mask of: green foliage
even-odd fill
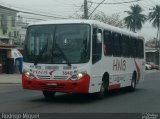
[[[104,12],[101,12],[98,14],[93,15],[90,19],[96,20],[102,22],[106,23],[113,26],[123,28],[125,25],[123,21],[124,20],[121,20],[119,15],[117,14],[112,14],[111,16],[107,16]]]
[[[154,7],[153,8],[151,12],[149,12],[148,18],[150,22],[152,22],[153,27],[159,28],[160,26],[160,6],[158,5],[157,5]]]
[[[149,12],[148,18],[150,22],[152,22],[153,27],[157,28],[157,38],[158,40],[158,36],[160,40],[160,35],[159,37],[160,33],[159,35],[160,27],[160,6],[158,5],[155,6],[155,8],[154,6],[152,10],[154,11]]]
[[[96,20],[101,22],[106,23],[110,25],[122,28],[125,26],[124,21],[119,18],[121,17],[117,14],[112,14],[111,16],[107,16],[104,12],[101,12],[93,15],[91,15],[93,16],[88,19]],[[83,19],[84,18],[83,15],[75,14],[74,18],[79,19]]]
[[[139,5],[134,5],[130,7],[131,11],[126,11],[128,15],[128,16],[124,18],[125,23],[127,26],[127,28],[134,32],[138,31],[136,30],[141,30],[142,26],[142,24],[144,24],[147,19],[147,16],[143,14],[142,13],[143,10],[142,9]]]

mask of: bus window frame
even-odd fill
[[[98,37],[97,34],[100,33],[102,34],[100,35],[103,36],[103,34],[102,29],[101,29],[97,27],[93,27],[92,30],[92,64],[94,64],[99,61],[101,60],[102,56],[102,37],[101,38],[101,42],[98,41]],[[100,48],[98,49],[97,48],[98,45],[95,44],[99,44],[100,46]],[[96,31],[93,30],[96,29]],[[97,52],[99,50],[98,54]]]
[[[103,52],[104,56],[112,56],[113,55],[112,44],[113,46],[112,41],[112,31],[106,30],[104,30],[103,33],[103,43],[104,47],[103,45],[104,49],[103,47],[104,52],[103,50],[104,54]],[[107,36],[106,34],[107,32]]]

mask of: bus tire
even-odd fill
[[[136,73],[134,72],[132,76],[132,79],[131,84],[129,88],[129,91],[135,91],[136,87]]]
[[[100,99],[104,98],[108,90],[109,82],[109,81],[108,77],[109,79],[108,75],[104,75],[106,76],[103,76],[102,83],[100,89],[100,90],[97,94],[97,98]]]
[[[53,99],[55,96],[55,92],[47,91],[43,91],[43,94],[46,99]]]

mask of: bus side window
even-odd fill
[[[126,57],[130,57],[130,37],[128,36],[127,35],[125,41],[126,39],[126,49],[124,50],[128,50],[126,52]]]
[[[95,28],[93,30],[93,35],[92,48],[92,62],[93,64],[100,60],[101,59],[102,49],[102,41],[101,43],[98,39],[97,33],[101,33],[102,36],[102,30]]]
[[[112,55],[112,50],[111,37],[111,32],[106,30],[105,29],[103,36],[104,34],[103,38],[104,36],[103,40],[104,38],[103,50],[104,48],[104,55],[107,56],[108,54],[108,56]]]
[[[123,35],[122,36],[122,56],[126,57],[130,57],[130,40],[129,36]]]
[[[128,52],[127,47],[128,47],[127,44],[127,36],[123,35],[122,36],[122,56],[127,57],[127,50]]]
[[[121,56],[121,34],[117,33],[112,33],[112,39],[113,47],[112,45],[113,51],[113,56]]]
[[[128,53],[129,51],[128,56],[131,57],[132,57],[132,52],[133,52],[132,48],[132,44],[131,40],[132,42],[131,37],[129,37],[128,40],[128,47],[129,45],[128,49]]]
[[[131,52],[131,57],[136,58],[137,56],[136,50],[137,48],[137,41],[136,43],[137,39],[133,37],[131,37],[130,41],[131,39],[131,48],[132,52],[131,50],[132,54]]]
[[[137,42],[137,50],[138,50],[137,54],[138,58],[144,58],[143,43],[143,40],[139,39]]]
[[[140,48],[141,54],[141,58],[144,58],[144,42],[145,41],[141,40],[141,50]]]
[[[137,50],[137,43],[138,41],[135,37],[134,39],[134,49],[135,47],[134,52],[134,56],[136,59],[138,51]]]
[[[134,41],[133,37],[130,37],[130,43],[129,41],[130,45],[129,43],[130,47],[130,55],[133,59],[134,55]]]

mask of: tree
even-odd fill
[[[130,6],[131,11],[124,11],[127,12],[128,16],[124,18],[124,20],[127,26],[127,28],[134,32],[138,31],[136,30],[141,30],[142,26],[142,24],[144,24],[147,19],[147,16],[143,14],[142,13],[143,10],[142,9],[139,5],[134,5]]]
[[[111,16],[107,16],[104,12],[100,12],[100,13],[93,15],[90,19],[96,20],[102,22],[106,23],[113,26],[123,28],[125,25],[123,21],[124,20],[121,20],[119,15],[117,14],[112,14]]]
[[[157,39],[158,39],[158,36],[160,41],[160,36],[159,36],[160,34],[159,33],[160,32],[160,6],[159,5],[156,5],[155,7],[154,6],[151,12],[150,11],[148,17],[151,23],[152,22],[153,27],[157,28]],[[158,34],[159,34],[159,35]]]
[[[93,16],[88,19],[96,20],[101,22],[106,23],[110,25],[122,28],[125,26],[124,21],[119,18],[121,17],[117,14],[112,14],[111,16],[107,16],[104,12],[99,12],[99,13],[92,15]],[[73,18],[82,19],[83,19],[83,15],[75,14],[75,17]]]

